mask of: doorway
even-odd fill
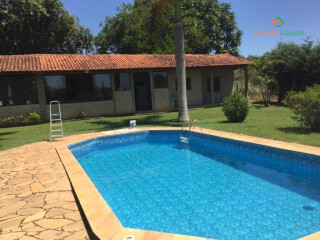
[[[147,111],[153,110],[152,109],[152,99],[151,92],[150,73],[148,72],[139,72],[137,73],[133,73],[134,86],[135,100],[135,104],[136,112]]]

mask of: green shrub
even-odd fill
[[[285,101],[287,106],[298,116],[294,118],[299,121],[302,125],[310,128],[320,133],[320,85],[316,84],[311,87],[307,87],[305,92],[298,92],[290,91],[287,95]]]
[[[26,115],[26,120],[25,118],[26,124],[27,125],[33,125],[40,124],[42,120],[41,119],[40,115],[34,112],[32,113],[30,113]]]
[[[27,113],[29,114],[19,116],[17,117],[9,117],[0,119],[0,127],[12,127],[29,125],[33,125],[41,123],[41,117],[36,113]]]
[[[0,127],[11,127],[15,126],[15,122],[16,122],[14,117],[9,117],[1,119],[0,120]]]
[[[241,94],[236,92],[234,92],[230,97],[224,98],[222,105],[222,110],[227,118],[229,122],[235,123],[238,122],[243,122],[247,116],[249,111],[248,102],[246,98]]]
[[[22,126],[27,125],[26,122],[26,116],[21,115],[21,116],[14,118],[14,126]]]

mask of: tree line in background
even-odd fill
[[[304,91],[306,87],[311,86],[314,84],[320,84],[320,43],[315,43],[309,39],[305,39],[303,44],[287,43],[280,42],[275,49],[260,56],[248,56],[247,59],[252,61],[256,64],[250,67],[249,72],[249,96],[253,99],[261,97],[261,95],[267,106],[273,96],[277,97],[277,102],[282,102],[287,94],[290,90],[299,91]],[[241,69],[235,72],[235,89],[239,91],[244,91],[244,75]]]
[[[63,8],[63,4],[58,0],[0,0],[0,54],[62,53],[117,53],[140,54],[144,53],[155,54],[174,53],[174,29],[175,25],[174,0],[135,0],[133,4],[122,4],[117,9],[117,14],[113,17],[107,17],[101,25],[102,29],[95,38],[91,30],[81,25],[78,19],[72,16]],[[182,15],[184,22],[186,45],[186,53],[217,53],[228,52],[232,54],[238,54],[238,48],[241,42],[242,31],[238,29],[230,4],[220,3],[216,0],[181,0]]]
[[[80,24],[79,20],[71,15],[63,8],[63,4],[58,0],[0,0],[0,54],[4,55],[19,54],[46,53],[78,53],[91,52],[93,49],[93,36],[91,31]]]
[[[99,53],[104,53],[108,52],[115,53],[130,53],[135,54],[139,53],[162,54],[167,54],[174,53],[174,0],[135,0],[133,4],[123,4],[118,7],[118,13],[113,17],[106,17],[102,30],[95,39],[95,44]],[[242,32],[238,29],[234,13],[230,11],[232,5],[224,3],[219,3],[218,0],[181,0],[181,11],[184,24],[185,42],[186,53],[208,54],[213,52],[218,53],[228,52],[237,55],[239,46],[241,42]]]

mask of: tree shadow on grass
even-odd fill
[[[115,121],[112,117],[95,121],[89,123],[96,126],[91,129],[84,129],[80,131],[84,131],[93,130],[98,131],[103,131],[117,129],[124,128],[128,128],[130,120],[137,120],[137,126],[145,126],[149,125],[158,126],[163,126],[180,127],[183,125],[182,124],[176,121],[168,119],[169,120],[165,120],[160,116],[162,115],[152,115],[148,116],[144,116],[146,117],[136,119],[135,116],[128,116],[127,118],[120,120]]]
[[[1,132],[0,135],[0,141],[4,141],[9,139],[8,138],[4,136],[15,134],[17,132],[15,131],[8,131],[6,132]]]
[[[277,130],[278,130],[285,133],[291,133],[303,135],[308,135],[312,133],[316,133],[316,132],[309,128],[301,127],[280,127],[282,128],[277,128]]]
[[[253,108],[258,110],[264,108],[266,108],[264,104],[266,104],[262,101],[254,101],[256,102],[252,102],[253,106]],[[285,107],[285,104],[282,103],[272,102],[271,101],[270,106],[279,107]]]
[[[222,121],[218,121],[218,123],[225,124],[231,124],[229,125],[236,124],[244,124],[245,122],[246,121],[240,122],[230,122],[227,120],[220,120]]]

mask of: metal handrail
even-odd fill
[[[188,121],[184,122],[181,130],[182,132],[184,129],[186,124],[188,123],[189,127],[189,131],[190,133],[192,126],[195,125],[193,124],[197,122],[200,123],[201,130],[202,132],[202,124],[200,120],[196,119],[193,120],[191,119]]]
[[[192,123],[192,122],[191,118],[189,121],[185,121],[183,124],[181,131],[183,131],[186,124],[187,122],[189,126],[190,122]]]
[[[191,129],[195,122],[201,123],[200,124],[201,130],[202,132],[202,124],[200,120],[196,119],[192,120],[192,123],[189,129],[189,133]]]

